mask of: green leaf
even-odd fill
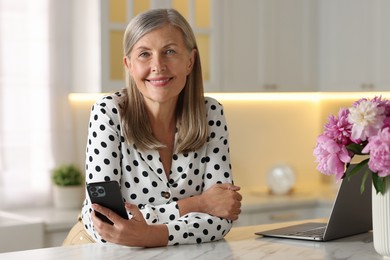
[[[361,154],[361,152],[363,148],[361,145],[354,143],[350,143],[352,144],[349,144],[346,146],[347,150],[348,150],[354,153],[355,154]]]
[[[362,153],[362,151],[367,144],[369,142],[365,141],[359,144],[353,143],[346,145],[346,149],[354,154],[359,155],[367,155],[367,153]]]
[[[362,195],[365,189],[365,186],[366,180],[368,176],[368,174],[372,174],[372,171],[367,168],[367,169],[364,174],[363,177],[362,182],[360,187],[360,191]]]
[[[348,179],[349,179],[354,175],[360,171],[364,166],[366,166],[369,160],[370,159],[366,159],[357,164],[353,167],[349,166],[346,171],[346,173],[345,173]]]
[[[385,183],[385,178],[387,177],[380,177],[376,174],[373,174],[372,178],[374,187],[375,187],[377,195],[379,193],[381,193],[383,195],[385,191],[386,186]]]

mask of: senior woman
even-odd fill
[[[193,31],[185,19],[174,9],[154,9],[140,14],[131,20],[127,27],[124,37],[124,64],[127,77],[127,87],[96,102],[92,109],[90,118],[86,159],[86,183],[117,180],[130,218],[125,220],[109,209],[97,204],[91,204],[90,199],[86,198],[81,213],[83,226],[91,241],[115,243],[130,246],[150,247],[208,242],[221,239],[228,233],[241,211],[241,197],[238,186],[233,185],[229,153],[228,132],[222,105],[214,99],[204,96],[203,84],[199,54]],[[96,211],[107,216],[113,224],[106,223],[96,216]]]

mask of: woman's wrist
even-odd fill
[[[196,195],[194,196],[182,199],[177,202],[178,204],[180,216],[182,216],[192,212],[199,212],[206,213],[204,209],[204,203],[202,195]]]
[[[157,247],[166,246],[168,243],[168,238],[169,234],[167,225],[162,224],[160,225],[148,225],[148,229],[145,233],[145,241],[144,245],[141,246],[145,247]]]

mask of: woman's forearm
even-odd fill
[[[206,213],[215,216],[232,220],[236,220],[241,211],[241,202],[242,196],[238,192],[240,188],[231,184],[224,183],[226,184],[216,184],[201,194],[187,198],[182,199],[178,201],[179,212],[180,216],[186,215],[191,212],[197,212]]]

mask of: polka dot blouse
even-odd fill
[[[205,102],[209,132],[208,140],[203,147],[195,151],[182,154],[173,154],[171,172],[167,178],[157,150],[140,151],[133,145],[128,145],[124,139],[115,95],[120,96],[119,92],[103,98],[93,105],[90,117],[86,158],[86,183],[115,180],[120,184],[122,195],[125,201],[137,205],[148,224],[165,224],[169,232],[168,245],[201,243],[221,239],[228,233],[232,225],[232,221],[206,214],[194,212],[180,217],[177,200],[199,194],[217,183],[232,183],[232,178],[229,153],[228,133],[222,105],[212,98],[205,97]],[[88,195],[82,207],[82,218],[86,231],[98,242],[105,242],[93,228],[91,220],[91,204]]]

